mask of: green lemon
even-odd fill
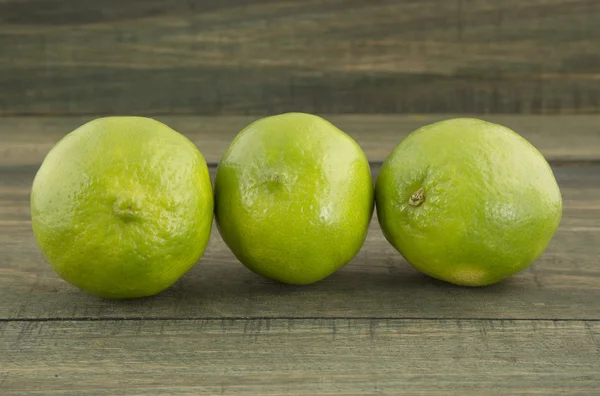
[[[396,147],[381,167],[376,184],[376,200],[378,217],[384,234],[390,243],[417,269],[435,278],[460,285],[481,286],[495,283],[526,268],[542,254],[559,225],[562,211],[562,202],[559,189],[550,167],[543,157],[531,144],[508,128],[481,120],[464,118],[444,121],[425,126],[412,133]]]
[[[209,173],[203,156],[189,140],[160,122],[143,117],[109,117],[91,121],[66,136],[49,152],[34,180],[31,195],[31,209],[33,230],[41,250],[54,269],[63,279],[87,292],[106,298],[133,298],[153,295],[170,286],[195,264],[202,254],[208,242],[213,214],[213,199]]]
[[[260,119],[242,130],[232,143],[219,163],[215,183],[215,212],[218,228],[224,240],[239,260],[251,270],[266,277],[290,284],[307,284],[323,279],[347,263],[356,255],[364,241],[373,210],[373,185],[367,157],[353,139],[322,118],[310,114],[290,113]]]

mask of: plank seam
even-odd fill
[[[487,317],[483,318],[453,317],[400,317],[378,316],[373,317],[347,316],[310,316],[304,317],[282,316],[269,316],[241,317],[158,317],[154,318],[150,317],[84,317],[62,318],[0,318],[0,323],[7,322],[50,322],[73,321],[83,322],[88,321],[190,321],[194,320],[217,321],[223,320],[238,321],[271,320],[382,320],[405,321],[510,321],[563,322],[600,322],[600,318],[557,318],[553,319],[545,318],[501,318]]]

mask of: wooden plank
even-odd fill
[[[421,275],[411,268],[383,237],[375,218],[372,222],[367,241],[355,259],[331,277],[310,286],[288,286],[265,279],[247,270],[235,259],[214,228],[209,245],[201,262],[171,288],[155,297],[131,301],[108,301],[89,296],[61,280],[44,260],[37,247],[31,231],[28,204],[29,190],[36,167],[4,169],[0,174],[0,319],[141,318],[332,317],[434,318],[593,319],[600,319],[600,267],[597,262],[600,255],[600,165],[590,166],[563,166],[554,168],[564,199],[564,217],[558,232],[543,257],[527,270],[502,283],[484,288],[468,288],[453,286]]]
[[[597,395],[600,391],[600,322],[506,321],[445,321],[320,319],[314,320],[229,320],[49,322],[0,322],[0,392],[5,396],[38,394],[49,395],[188,395],[211,394],[281,395],[285,394],[328,395],[413,394],[417,395],[528,394]]]
[[[39,114],[98,114],[121,113],[156,114],[270,114],[293,110],[326,113],[386,113],[409,112],[438,113],[591,113],[600,110],[600,29],[600,2],[593,0],[482,0],[454,1],[438,0],[408,1],[330,0],[272,1],[128,0],[126,8],[117,0],[94,2],[74,0],[1,0],[0,7],[0,115]]]
[[[490,115],[477,117],[507,126],[518,132],[538,148],[549,161],[557,162],[570,161],[600,161],[600,115],[582,116],[530,116]],[[53,145],[65,135],[95,117],[0,117],[0,166],[9,166],[39,164]],[[365,151],[370,161],[382,162],[396,145],[410,132],[424,125],[454,117],[453,115],[323,115],[330,121],[353,137]],[[256,120],[257,116],[226,116],[216,117],[160,116],[158,119],[190,138],[204,154],[207,162],[216,164],[238,132],[250,123]]]

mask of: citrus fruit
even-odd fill
[[[291,284],[307,284],[323,279],[350,261],[359,250],[365,239],[373,210],[373,185],[367,158],[354,140],[327,121],[317,116],[300,113],[288,113],[258,120],[241,131],[231,144],[218,165],[215,183],[215,212],[218,228],[224,240],[239,260],[252,271],[272,279]]]
[[[506,127],[476,119],[460,118],[435,123],[416,130],[397,146],[382,165],[376,183],[376,202],[379,221],[386,238],[416,269],[435,278],[460,285],[481,286],[495,283],[526,268],[543,253],[561,220],[562,204],[560,192],[550,167],[541,154],[523,138]]]
[[[31,211],[34,234],[43,253],[53,268],[63,279],[87,292],[106,298],[132,298],[153,295],[170,286],[196,263],[207,245],[212,223],[213,201],[210,178],[204,158],[195,146],[183,136],[158,121],[140,117],[107,117],[89,122],[66,136],[55,145],[44,160],[34,180],[31,195]]]

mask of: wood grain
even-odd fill
[[[533,266],[503,283],[484,288],[462,288],[434,280],[414,271],[385,240],[374,217],[365,246],[354,260],[331,277],[311,286],[290,286],[269,281],[245,269],[230,253],[215,228],[206,252],[199,264],[168,290],[154,297],[130,301],[109,301],[90,296],[61,280],[44,260],[31,233],[29,197],[31,183],[43,157],[57,140],[92,116],[32,118],[0,117],[0,396],[34,395],[194,395],[233,394],[262,395],[307,394],[367,395],[371,394],[458,395],[554,394],[591,395],[600,394],[600,204],[600,136],[598,116],[495,116],[488,119],[511,126],[535,144],[551,162],[564,198],[564,215],[560,228],[545,254]],[[347,116],[326,117],[356,138],[368,155],[376,177],[380,162],[409,130],[447,116]],[[160,117],[163,121],[190,137],[214,165],[238,130],[257,117]],[[78,7],[61,16],[52,13],[58,2],[38,2],[31,21],[45,20],[51,30],[80,11]],[[0,21],[24,17],[3,7],[17,2],[0,0]],[[110,7],[99,19],[112,16]],[[232,0],[213,7],[228,7]],[[148,8],[161,6],[150,0]]]
[[[529,140],[550,162],[579,161],[600,161],[600,115],[580,116],[529,116],[489,115],[479,117],[489,121],[508,126]],[[95,117],[83,116],[76,117],[0,117],[0,166],[39,165],[47,153],[63,136]],[[382,162],[397,144],[410,132],[424,125],[454,117],[453,115],[324,115],[324,117],[353,137],[363,149],[371,162]],[[218,117],[186,116],[159,116],[158,119],[185,135],[197,145],[209,163],[216,164],[238,132],[250,123],[256,120],[257,116],[222,116]]]
[[[309,395],[369,395],[373,394],[458,395],[552,394],[593,395],[600,393],[600,322],[506,321],[446,321],[317,319],[313,320],[264,320],[224,320],[60,322],[0,322],[0,392],[5,396],[38,394],[49,395],[206,395],[227,394],[272,395],[296,394]]]
[[[600,267],[597,262],[600,255],[600,165],[589,166],[562,166],[553,167],[564,198],[564,212],[562,224],[545,254],[532,267],[504,282],[485,288],[466,288],[454,286],[421,275],[411,268],[383,237],[375,218],[372,222],[367,240],[361,251],[352,262],[327,279],[309,286],[289,286],[270,281],[250,272],[237,261],[214,229],[205,255],[195,267],[170,289],[154,297],[132,301],[106,301],[86,294],[62,281],[44,260],[36,245],[31,229],[28,201],[31,182],[37,167],[0,168],[0,319],[141,318],[272,318],[291,317],[412,318],[501,318],[524,319],[600,319]],[[372,173],[377,174],[378,168],[374,165]]]
[[[59,115],[131,113],[142,114],[269,114],[291,111],[327,113],[597,113],[600,108],[600,29],[600,2],[593,0],[473,0],[371,1],[367,0],[227,1],[128,0],[125,8],[121,1],[39,0],[0,0],[0,115]]]

